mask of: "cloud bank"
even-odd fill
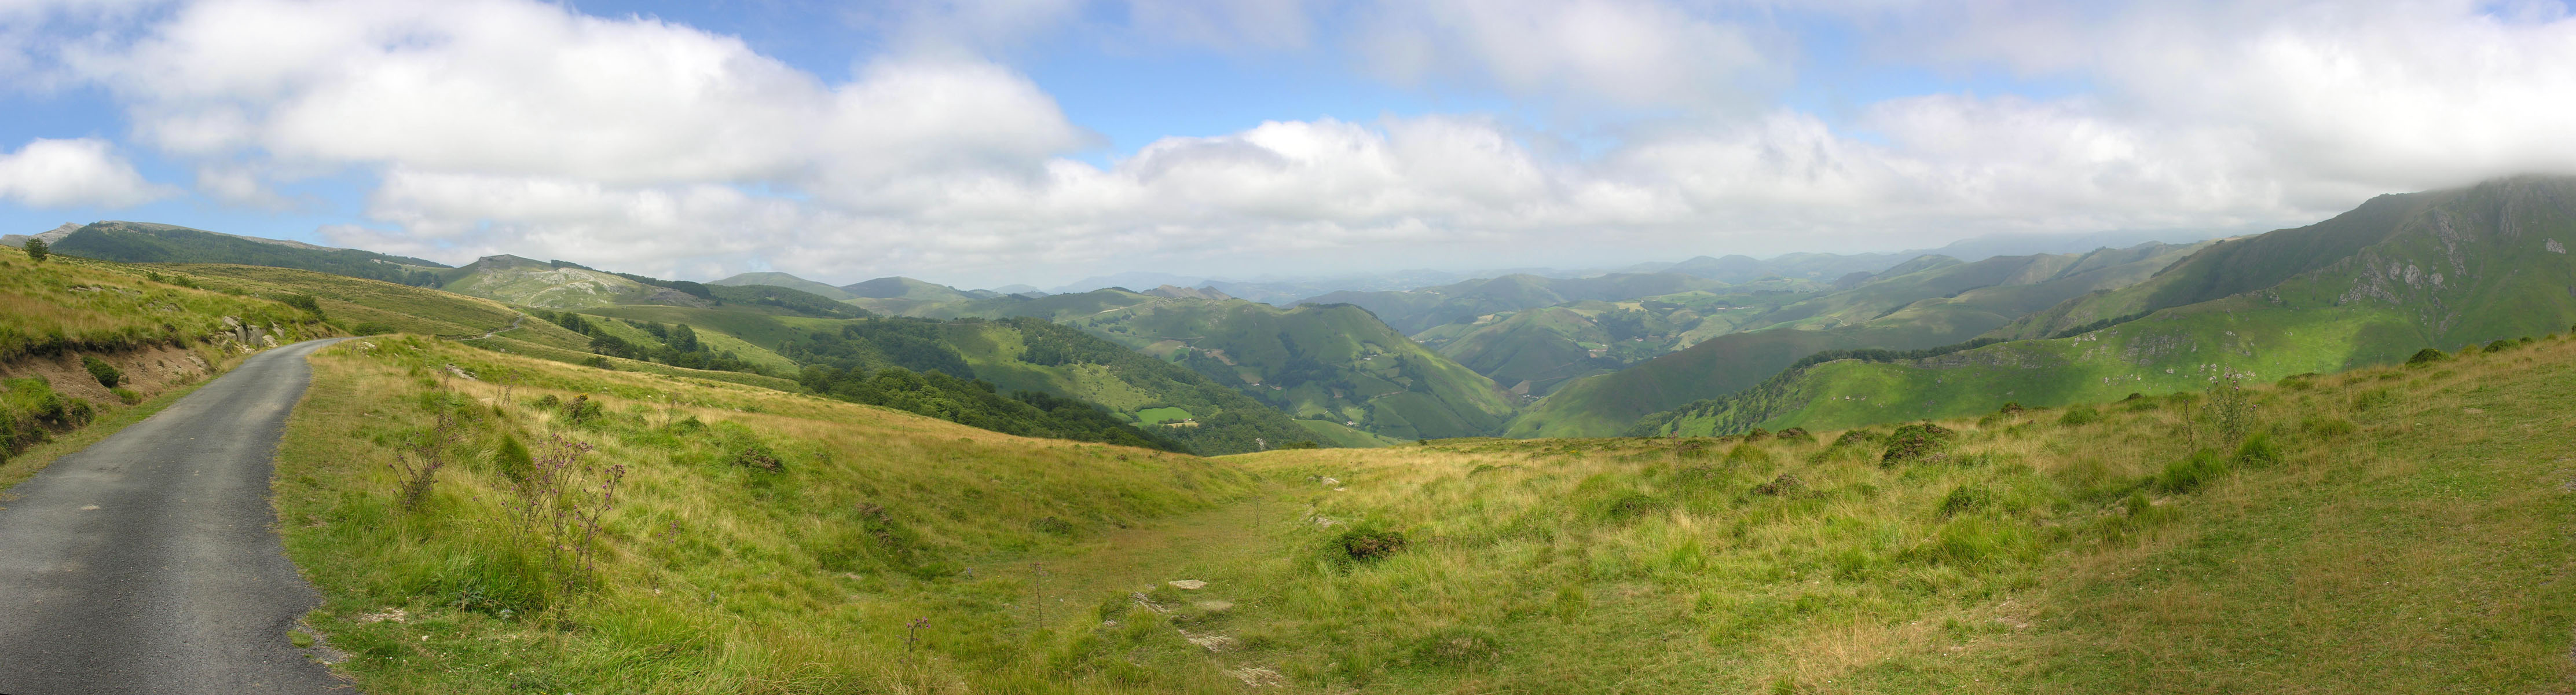
[[[693,278],[767,267],[839,282],[895,272],[985,286],[1139,268],[1241,273],[1459,264],[1572,264],[1713,253],[1907,248],[1992,232],[2084,232],[2123,228],[2235,230],[2306,223],[2378,193],[2456,185],[2506,173],[2576,170],[2576,70],[2576,23],[2556,4],[2396,3],[2147,3],[2070,9],[1998,3],[1926,8],[1904,3],[1798,8],[1623,0],[1307,4],[1282,0],[1122,5],[1131,35],[1236,51],[1325,51],[1350,57],[1355,73],[1403,87],[1465,86],[1614,124],[1587,148],[1493,113],[1270,121],[1213,137],[1169,137],[1100,161],[1085,159],[1103,140],[1072,120],[1042,86],[977,47],[1084,22],[1081,2],[947,3],[885,22],[913,38],[838,75],[813,74],[761,54],[741,40],[646,17],[597,17],[526,0],[332,2],[207,0],[139,14],[131,31],[10,52],[21,83],[94,83],[114,93],[130,119],[131,143],[198,166],[197,193],[228,204],[278,207],[273,185],[328,175],[371,180],[362,223],[321,229],[330,241],[448,260],[506,251]],[[1994,69],[2085,86],[2065,95],[1897,93],[1830,114],[1783,106],[1814,22],[1843,22],[1874,50],[1926,71]],[[166,196],[99,140],[39,140],[0,161],[0,196],[31,206],[132,205]]]

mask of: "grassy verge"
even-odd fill
[[[120,431],[125,427],[154,415],[213,379],[209,379],[181,386],[132,406],[117,404],[102,404],[98,406],[103,414],[85,426],[36,445],[0,463],[0,491],[4,491],[31,477],[64,455],[79,451]]]

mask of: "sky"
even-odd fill
[[[1412,268],[1601,267],[1734,253],[1894,251],[1998,233],[2085,234],[2119,230],[2215,235],[2310,224],[2380,194],[2457,186],[2506,175],[2576,173],[2576,21],[2565,2],[1988,2],[1685,0],[916,0],[911,2],[410,0],[0,0],[0,232],[36,233],[70,221],[138,220],[404,254],[455,264],[499,252],[687,280],[775,270],[838,284],[894,274],[977,288],[1137,271],[1220,277],[1315,276]]]

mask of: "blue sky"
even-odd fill
[[[1691,0],[1019,0],[883,3],[192,0],[35,1],[0,7],[0,228],[23,234],[98,219],[147,220],[459,261],[504,252],[691,279],[776,269],[838,283],[897,273],[962,285],[1038,284],[1113,272],[1317,275],[1417,267],[1606,266],[1707,254],[1916,249],[1985,234],[2153,230],[2216,234],[2308,223],[2378,193],[2456,185],[2508,173],[2566,171],[2576,159],[2576,136],[2548,116],[2576,105],[2576,29],[2563,2],[2300,3],[1730,2]]]

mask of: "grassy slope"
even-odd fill
[[[659,289],[607,273],[575,267],[554,267],[544,263],[493,256],[448,273],[452,277],[440,288],[450,292],[493,299],[515,305],[559,309],[572,309],[609,306],[636,301],[656,293]]]
[[[1724,432],[1757,425],[1825,427],[1982,412],[2007,401],[2045,405],[2194,389],[2230,372],[2261,379],[2393,363],[2426,346],[2445,347],[2554,333],[2576,319],[2576,257],[2545,250],[2552,240],[2576,239],[2576,179],[2514,179],[2395,200],[2388,196],[2331,222],[2217,245],[2140,286],[2157,295],[2208,286],[2202,275],[2280,277],[2281,268],[2315,268],[2250,292],[2166,309],[2137,321],[2065,339],[2017,341],[1912,363],[1833,362],[1777,377],[1759,388],[1655,417],[1663,431]],[[2321,261],[2282,254],[2313,247],[2350,255]],[[2398,202],[2406,203],[2403,217],[2372,218]],[[2249,257],[2266,259],[2268,271],[2246,269]],[[2245,280],[2227,280],[2218,291],[2244,286]],[[2344,236],[2320,237],[2320,228]],[[2353,238],[2374,242],[2354,248]]]
[[[291,424],[278,483],[290,551],[327,595],[312,621],[357,658],[344,665],[368,692],[618,691],[623,692],[1230,692],[1261,682],[1288,692],[1798,692],[1803,693],[2546,692],[2567,682],[2576,590],[2559,577],[2576,559],[2565,531],[2576,501],[2558,489],[2571,472],[2576,342],[2552,338],[2540,345],[2422,368],[2379,368],[2253,392],[2253,434],[2270,446],[2222,448],[2191,476],[2170,465],[2225,437],[2206,404],[2164,397],[2110,409],[2092,424],[2064,425],[2057,411],[1947,425],[1962,433],[1934,459],[1881,466],[1880,445],[1737,439],[1469,440],[1374,450],[1285,451],[1199,463],[1128,450],[1012,438],[852,405],[590,372],[418,343],[317,357],[319,385]],[[488,505],[507,497],[487,459],[494,431],[579,436],[631,470],[600,543],[602,584],[557,610],[498,617],[488,588],[509,577],[494,560],[525,544]],[[429,410],[463,408],[477,423],[422,512],[397,511],[386,463]],[[1336,562],[1338,536],[1354,526],[1402,531],[1411,544],[1381,561]],[[527,403],[537,393],[605,393],[610,418],[579,428]],[[747,435],[787,455],[783,474],[723,466],[716,458]],[[530,372],[513,395],[481,382],[440,381],[431,366],[457,360],[479,370]],[[710,437],[670,436],[690,417],[716,424]],[[1754,487],[1786,476],[1799,482],[1775,496]],[[1163,585],[1174,578],[1209,582],[1194,592]],[[403,608],[402,621],[361,621]]]
[[[329,597],[315,623],[355,659],[346,665],[367,692],[492,692],[531,687],[558,692],[883,691],[962,681],[1008,687],[1037,668],[1019,657],[1035,612],[1011,607],[1022,595],[1012,577],[966,574],[966,567],[1070,549],[1120,527],[1207,507],[1245,490],[1246,477],[1201,459],[1101,446],[1015,438],[893,411],[732,386],[574,368],[414,339],[379,340],[333,349],[315,359],[317,383],[288,426],[277,484],[290,552]],[[503,435],[531,444],[541,458],[556,434],[600,447],[587,461],[625,466],[616,510],[604,520],[597,590],[571,598],[531,559],[542,554],[504,510],[508,473],[491,458]],[[440,411],[465,423],[423,508],[405,512],[389,495],[389,462]],[[578,425],[532,399],[581,394],[607,406],[601,419]],[[777,474],[723,463],[733,452],[754,444],[774,450],[785,468]],[[513,385],[443,378],[439,366],[451,363],[482,375],[513,374]],[[928,618],[916,658],[905,662],[906,620]],[[409,613],[402,621],[360,622],[390,607]],[[1068,623],[1083,605],[1058,608],[1049,620]]]
[[[838,287],[784,273],[772,272],[741,273],[721,280],[711,281],[705,284],[728,286],[765,285],[799,290],[835,300],[847,300],[856,297]]]
[[[1806,356],[1825,350],[1868,348],[1914,349],[1962,342],[2030,312],[2099,290],[2138,283],[2197,248],[2156,244],[2078,254],[1999,257],[1964,264],[1940,257],[1925,257],[1890,270],[1893,274],[1853,289],[1789,304],[1753,320],[1753,330],[1711,337],[1689,348],[1618,372],[1573,382],[1538,402],[1511,424],[1511,436],[1598,436],[1616,434],[1646,415],[1746,389]]]
[[[1287,309],[1241,300],[1165,299],[1063,322],[1135,348],[1176,340],[1193,349],[1180,360],[1221,383],[1236,387],[1299,418],[1358,423],[1362,430],[1400,439],[1491,434],[1514,408],[1492,381],[1422,347],[1353,306],[1310,306]]]

